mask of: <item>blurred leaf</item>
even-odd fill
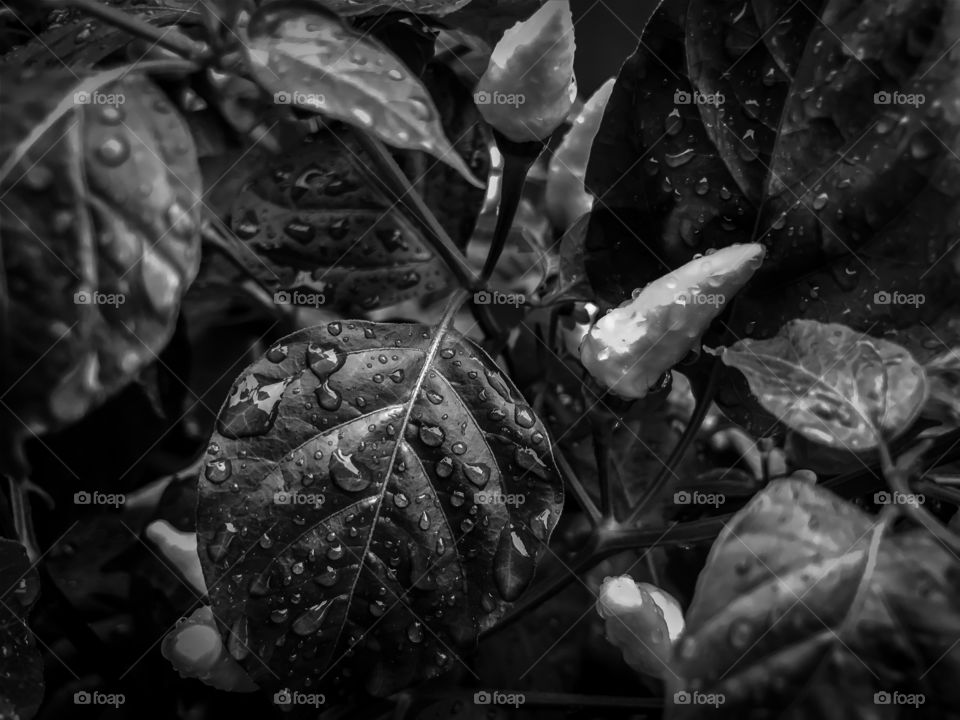
[[[860,452],[875,449],[881,436],[894,437],[908,429],[925,403],[928,389],[923,369],[905,349],[892,342],[858,333],[843,325],[796,319],[785,325],[778,336],[765,340],[743,340],[722,351],[721,357],[725,364],[743,372],[760,403],[781,422],[813,441],[832,448]]]
[[[907,717],[936,718],[953,716],[960,698],[956,679],[960,666],[960,571],[957,559],[923,530],[882,537],[876,519],[811,483],[793,479],[774,482],[733,518],[714,543],[686,618],[686,632],[674,647],[673,675],[668,675],[668,718],[703,718],[705,698],[720,692],[723,704],[709,708],[710,717],[737,718],[764,710],[783,718]],[[671,702],[676,692],[699,693],[701,702],[684,705]],[[875,693],[900,694],[893,703],[875,699]],[[921,705],[906,707],[908,695],[919,693]]]
[[[26,618],[39,592],[40,580],[35,567],[29,561],[24,547],[15,541],[0,538],[0,638],[0,717],[16,720],[28,720],[34,716],[42,701],[44,692],[43,663],[32,633],[26,623]]]
[[[450,669],[457,653],[474,646],[478,633],[493,626],[531,582],[540,553],[559,517],[564,495],[543,425],[510,382],[479,348],[452,331],[440,335],[423,325],[336,321],[286,337],[239,377],[221,411],[201,481],[198,520],[200,554],[212,603],[233,654],[258,682],[269,685],[279,676],[290,687],[342,694],[362,687],[374,694],[387,694]],[[485,502],[485,494],[523,497],[519,502]]]
[[[326,0],[325,4],[340,15],[347,16],[377,12],[381,13],[395,11],[419,14],[443,16],[459,9],[471,2],[471,0]]]
[[[952,426],[960,425],[960,349],[953,348],[933,358],[924,365],[924,369],[930,389],[929,397],[923,412],[925,416],[933,418]]]
[[[448,141],[440,124],[437,109],[427,89],[391,52],[371,37],[353,31],[319,5],[302,0],[283,0],[261,7],[249,21],[246,53],[250,70],[256,80],[273,95],[275,102],[294,106],[340,120],[370,132],[391,146],[428,152],[460,172],[468,181],[482,187]]]
[[[453,281],[447,267],[421,232],[389,198],[377,190],[366,155],[351,134],[338,127],[311,135],[300,146],[276,157],[262,158],[253,154],[232,172],[240,176],[231,197],[230,223],[236,235],[251,249],[239,257],[253,275],[271,290],[287,291],[291,301],[314,302],[325,307],[367,311],[445,290]],[[397,154],[398,162],[456,244],[463,248],[472,234],[484,196],[449,168],[423,153],[404,151]],[[480,122],[468,92],[447,67],[431,65],[425,78],[438,95],[443,123],[458,137],[457,152],[483,177],[489,169],[489,130]]]
[[[5,78],[0,111],[7,119],[0,134],[0,155],[9,171],[3,179],[4,202],[0,205],[0,232],[4,235],[0,300],[5,306],[6,326],[0,328],[6,363],[0,375],[7,431],[15,436],[43,432],[73,422],[124,386],[139,370],[155,360],[174,330],[180,297],[195,276],[199,261],[199,214],[200,178],[193,143],[185,123],[152,81],[136,73],[74,99],[75,87],[96,87],[91,77],[84,86],[68,71],[39,75],[25,74]],[[48,115],[66,105],[68,111],[50,125]]]

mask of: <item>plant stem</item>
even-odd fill
[[[580,481],[572,467],[562,451],[558,446],[554,446],[555,459],[559,468],[565,484],[572,492],[578,503],[587,514],[592,527],[597,527],[602,519],[601,513]]]
[[[367,174],[387,195],[399,203],[418,225],[432,243],[435,249],[457,278],[462,287],[476,291],[481,285],[463,254],[453,241],[406,176],[384,144],[370,133],[360,129],[355,129],[355,134],[361,146],[372,161],[377,172]]]
[[[905,502],[896,506],[906,515],[924,527],[954,553],[960,553],[960,539],[948,528],[943,525],[933,514],[928,511],[918,502]],[[911,494],[907,469],[893,462],[887,444],[881,436],[878,444],[883,474],[892,492],[907,496]]]
[[[708,377],[704,385],[702,392],[697,395],[695,408],[682,434],[667,460],[654,480],[646,490],[641,498],[626,520],[625,525],[631,525],[635,524],[651,501],[656,498],[675,470],[683,456],[695,438],[712,403],[717,387],[720,371],[720,364],[714,357]]]
[[[210,47],[204,43],[195,41],[174,28],[162,28],[152,25],[129,13],[100,3],[95,0],[41,0],[42,4],[51,8],[72,7],[141,38],[151,41],[181,56],[201,64],[207,64],[215,58]]]
[[[23,483],[17,481],[11,476],[7,476],[13,525],[19,542],[24,546],[29,561],[34,564],[40,558],[41,554],[34,530],[30,508],[28,492]]]
[[[500,199],[497,211],[497,220],[490,248],[479,281],[480,286],[485,286],[492,276],[504,248],[521,200],[524,186],[528,172],[544,147],[539,143],[519,143],[511,142],[495,131],[498,146],[503,156],[504,162],[500,190]]]

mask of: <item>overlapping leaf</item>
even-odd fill
[[[5,365],[0,376],[5,431],[14,436],[51,429],[73,421],[127,383],[144,365],[153,362],[172,332],[181,295],[196,274],[199,262],[199,211],[200,175],[190,134],[178,113],[150,79],[136,73],[103,87],[88,84],[74,96],[79,81],[69,72],[5,76],[0,111],[6,119],[0,138],[0,157],[8,171],[2,180],[0,210],[5,326],[0,329]],[[36,139],[51,110],[64,102],[71,108]]]
[[[675,647],[667,701],[671,718],[767,716],[789,718],[902,717],[954,717],[960,697],[956,680],[960,665],[960,568],[955,557],[924,530],[882,537],[875,519],[825,490],[797,479],[774,482],[735,517],[715,541],[686,617],[686,632]]]
[[[258,682],[338,693],[362,687],[373,693],[388,693],[451,668],[482,630],[492,627],[531,581],[537,559],[558,518],[563,492],[543,425],[502,372],[478,348],[451,331],[442,336],[421,325],[339,321],[288,336],[240,376],[221,411],[201,481],[198,520],[201,559],[215,614],[223,621],[230,650]]]
[[[779,420],[813,441],[833,448],[861,452],[875,448],[882,437],[892,437],[908,429],[923,407],[928,396],[928,385],[923,369],[903,347],[889,341],[864,335],[840,324],[824,324],[807,320],[796,320],[787,324],[776,337],[764,340],[743,340],[721,352],[724,363],[743,372],[760,403]]]
[[[0,717],[27,720],[34,716],[43,698],[43,664],[32,633],[26,624],[26,617],[39,592],[39,578],[36,570],[29,561],[24,547],[18,543],[7,539],[0,539]]]
[[[472,182],[478,183],[461,157],[454,150],[441,127],[437,109],[427,89],[396,56],[371,36],[356,33],[322,7],[303,0],[285,0],[265,5],[251,18],[247,31],[246,53],[250,70],[257,81],[274,95],[275,101],[314,111],[369,131],[392,146],[428,152],[451,166]]]
[[[957,277],[952,245],[960,218],[957,96],[958,56],[949,50],[960,37],[960,16],[954,4],[936,0],[898,4],[836,0],[804,4],[683,0],[667,3],[652,20],[639,50],[623,67],[592,152],[586,187],[598,196],[588,240],[588,270],[599,292],[613,302],[697,253],[738,242],[759,241],[768,246],[768,258],[753,288],[742,298],[728,326],[739,337],[770,337],[787,321],[799,317],[842,322],[857,330],[891,335],[923,361],[954,341],[957,300],[948,289]],[[721,401],[728,410],[746,400],[726,381]]]
[[[338,129],[313,134],[302,147],[264,162],[255,160],[257,170],[233,201],[230,220],[233,230],[252,250],[240,259],[271,289],[287,292],[288,300],[368,310],[444,289],[451,280],[449,270],[420,231],[377,186],[370,176],[369,158],[351,135]],[[472,233],[483,201],[483,191],[471,186],[447,166],[419,152],[402,152],[397,158],[454,241],[463,248]],[[443,124],[457,140],[456,150],[482,178],[489,170],[489,131],[480,122],[469,93],[446,66],[432,65],[425,74],[425,83],[436,90]]]

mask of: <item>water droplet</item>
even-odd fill
[[[515,460],[518,465],[525,470],[529,471],[542,478],[546,479],[548,475],[547,466],[542,462],[537,454],[531,448],[517,447],[515,454]]]
[[[457,490],[451,494],[450,503],[453,507],[461,507],[465,501],[465,497],[462,491]]]
[[[334,545],[329,548],[326,554],[327,558],[332,561],[336,561],[342,558],[344,554],[344,549],[342,545],[338,543],[337,545]]]
[[[407,630],[407,636],[411,643],[419,644],[423,639],[423,632],[421,623],[417,621],[410,625]]]
[[[665,124],[665,130],[668,135],[673,136],[679,134],[683,127],[683,121],[678,108],[675,108],[667,117]]]
[[[220,484],[232,476],[232,462],[228,459],[222,459],[207,463],[204,473],[206,480],[215,484]]]
[[[829,199],[828,193],[821,193],[815,197],[813,202],[813,206],[815,210],[822,210],[826,205]]]
[[[454,467],[454,462],[452,458],[448,456],[446,456],[439,461],[436,466],[436,474],[441,478],[447,478],[453,473]]]
[[[430,519],[425,510],[421,514],[418,521],[418,525],[420,529],[425,531],[430,528]]]
[[[289,614],[289,610],[285,608],[277,608],[272,611],[270,615],[271,621],[277,624],[283,623],[287,621]]]
[[[535,417],[531,408],[524,405],[517,405],[515,408],[514,417],[517,424],[524,428],[531,428],[535,423]]]
[[[250,651],[248,646],[249,630],[248,622],[246,617],[242,616],[235,621],[231,627],[229,636],[227,642],[227,647],[228,651],[233,658],[238,661],[242,661],[248,656]]]
[[[419,437],[422,442],[429,447],[437,447],[441,445],[445,438],[445,433],[439,426],[421,425],[419,432]]]
[[[464,476],[475,486],[482,489],[489,481],[491,474],[491,468],[482,463],[477,463],[473,464],[467,463],[463,463],[463,470]]]
[[[704,176],[696,183],[695,187],[695,191],[697,195],[702,196],[706,195],[709,190],[709,183],[708,178]]]
[[[395,506],[399,508],[406,508],[409,504],[409,499],[404,493],[400,492],[395,494],[393,500]]]
[[[446,549],[446,545],[443,536],[437,538],[435,549],[437,554],[440,555],[444,554]]]
[[[319,630],[328,611],[332,604],[332,600],[328,600],[310,607],[302,614],[295,619],[292,625],[292,629],[295,634],[302,636],[312,635]]]
[[[388,376],[392,382],[399,384],[404,380],[405,374],[403,368],[398,368],[392,372]]]
[[[388,71],[388,75],[392,80],[399,81],[403,80],[405,76],[400,70],[393,68]]]
[[[432,390],[428,389],[424,391],[427,398],[432,404],[437,405],[442,404],[444,400],[443,396]]]
[[[501,531],[493,564],[494,580],[499,593],[505,601],[512,602],[520,596],[530,583],[534,573],[536,540],[530,537],[528,532],[521,526],[509,522]]]
[[[695,154],[694,148],[688,148],[680,152],[672,154],[668,153],[664,155],[665,162],[669,167],[674,168],[680,167],[686,164],[692,160]]]
[[[96,153],[98,158],[106,165],[113,167],[121,165],[129,157],[130,151],[129,145],[125,138],[119,137],[106,139],[98,148]]]
[[[331,587],[336,584],[337,578],[337,574],[335,569],[328,566],[325,572],[315,577],[314,582],[323,587]]]
[[[316,391],[316,397],[321,408],[329,412],[334,412],[340,408],[342,401],[342,397],[340,393],[329,386],[329,381],[325,381]]]
[[[746,649],[754,636],[753,627],[749,621],[742,619],[732,622],[728,631],[728,640],[733,648],[738,651]]]
[[[358,467],[353,460],[353,455],[346,455],[338,448],[331,457],[329,465],[329,473],[335,485],[347,492],[359,492],[367,488],[371,481],[367,475],[366,469],[362,464]]]
[[[338,321],[334,321],[327,324],[327,330],[330,335],[337,336],[341,334],[342,330],[342,324]]]
[[[271,362],[276,363],[283,362],[288,356],[289,348],[284,345],[276,346],[270,349],[266,354],[266,359]]]
[[[118,125],[124,120],[125,114],[119,106],[113,105],[105,105],[101,107],[100,118],[105,124],[112,125]]]
[[[234,231],[239,238],[247,240],[254,238],[260,233],[261,227],[257,214],[253,210],[249,210],[243,214],[239,221],[234,224]]]
[[[473,529],[475,525],[474,521],[469,518],[466,518],[461,521],[460,526],[462,533],[468,533]]]
[[[444,359],[450,359],[454,357],[455,353],[454,349],[448,347],[441,349],[439,355]]]
[[[451,447],[451,451],[456,455],[463,455],[468,449],[466,444],[458,441],[454,443]]]

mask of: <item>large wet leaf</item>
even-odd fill
[[[713,545],[686,617],[686,632],[676,646],[668,699],[671,718],[728,717],[840,718],[953,717],[960,698],[956,677],[960,669],[960,571],[957,559],[924,530],[881,536],[877,520],[825,490],[799,480],[775,481],[730,521]],[[674,692],[688,692],[693,702],[687,705],[672,703]],[[921,692],[926,700],[918,709],[906,699]],[[708,697],[723,694],[723,704],[705,706]],[[875,693],[886,693],[891,703],[875,702]]]
[[[0,300],[5,310],[5,326],[0,326],[5,363],[0,376],[5,432],[16,436],[53,429],[76,420],[126,384],[144,366],[153,362],[172,334],[181,295],[195,276],[199,262],[199,216],[200,176],[193,143],[185,123],[159,89],[146,77],[134,74],[98,89],[88,83],[78,101],[73,95],[80,82],[71,72],[5,76],[0,111],[6,119],[0,133],[0,157],[10,170],[3,179],[0,212],[3,275]],[[45,117],[62,102],[70,108],[41,135]]]
[[[901,342],[922,362],[956,339],[957,297],[948,290],[958,275],[953,244],[960,219],[957,98],[960,56],[949,50],[960,37],[960,9],[940,0],[897,4],[835,0],[803,4],[686,0],[668,2],[652,19],[638,52],[623,66],[591,154],[586,187],[597,196],[589,233],[587,267],[597,291],[615,303],[664,272],[711,248],[755,240],[768,246],[767,262],[727,323],[735,337],[771,337],[789,320],[799,317],[838,322]],[[749,401],[727,377],[718,401],[730,412]]]
[[[752,390],[764,408],[785,424],[813,441],[833,448],[861,452],[875,448],[881,437],[892,437],[908,429],[923,407],[928,393],[928,384],[923,369],[903,347],[883,339],[871,337],[839,324],[824,324],[808,320],[796,320],[787,324],[776,337],[764,340],[743,340],[721,352],[724,363],[743,372]]]
[[[306,0],[285,0],[263,6],[250,20],[246,50],[249,68],[255,79],[274,96],[276,101],[319,113],[369,131],[391,146],[428,152],[476,183],[467,165],[455,151],[444,133],[436,106],[424,85],[394,54],[371,36],[353,31],[323,8]]]
[[[18,543],[7,539],[0,539],[0,717],[27,720],[34,716],[43,698],[44,689],[42,660],[31,630],[26,626],[26,617],[39,592],[39,578],[36,570],[29,561],[24,547]]]
[[[254,173],[234,198],[229,218],[234,231],[252,250],[241,257],[248,269],[273,290],[286,291],[288,300],[333,307],[369,310],[445,289],[453,280],[447,267],[420,231],[370,177],[369,158],[350,133],[339,128],[318,132],[293,151],[265,160],[253,158]],[[463,248],[472,234],[485,195],[448,167],[422,152],[400,151],[396,158],[455,243]],[[490,133],[480,121],[470,94],[447,67],[433,64],[426,72],[425,83],[436,91],[443,124],[457,140],[456,150],[481,178],[488,174]]]
[[[200,487],[198,523],[201,558],[211,599],[233,653],[258,683],[320,688],[337,694],[361,687],[375,693],[387,693],[454,667],[482,630],[491,628],[530,583],[538,558],[559,516],[563,494],[544,427],[511,383],[481,350],[452,331],[441,337],[423,325],[338,321],[286,337],[239,377],[220,413]],[[524,502],[483,502],[492,497]]]

